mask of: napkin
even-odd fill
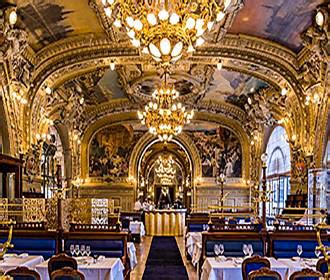
[[[20,258],[25,258],[29,256],[29,254],[27,253],[23,253],[18,256]]]
[[[100,261],[104,260],[105,258],[105,256],[104,255],[100,255],[97,260]]]
[[[15,253],[8,253],[4,255],[4,258],[12,258],[17,257],[17,254]]]

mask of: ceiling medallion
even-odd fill
[[[178,91],[176,91],[174,87],[170,87],[166,84],[166,80],[161,87],[155,90],[152,95],[154,102],[150,101],[145,107],[145,110],[142,112],[138,111],[138,117],[141,121],[142,124],[147,126],[150,133],[158,137],[160,141],[164,142],[168,142],[172,140],[173,136],[177,135],[182,132],[183,126],[191,121],[194,115],[194,111],[186,112],[186,109],[180,102],[176,103],[175,100],[179,95]]]
[[[203,45],[206,33],[211,31],[218,22],[222,23],[228,13],[229,8],[232,4],[232,0],[194,0],[190,1],[184,0],[146,0],[142,1],[130,0],[102,0],[102,2],[105,14],[112,20],[114,26],[118,28],[124,27],[133,45],[138,48],[141,48],[143,53],[150,54],[154,60],[163,64],[175,63],[183,54],[194,52],[196,47]]]

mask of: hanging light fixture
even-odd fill
[[[172,158],[172,156],[164,157],[163,157],[160,155],[156,161],[156,166],[155,171],[156,175],[160,180],[161,184],[166,185],[168,185],[172,183],[175,177],[176,173],[176,169],[174,165],[175,162],[174,161]]]
[[[104,11],[107,17],[111,19],[114,26],[118,28],[124,27],[133,45],[138,48],[142,47],[142,52],[149,54],[158,62],[165,63],[176,62],[186,52],[194,52],[195,48],[201,46],[205,41],[204,35],[212,30],[217,22],[221,22],[229,12],[232,0],[194,0],[190,1],[182,0],[146,0],[142,1],[130,0],[102,0]]]
[[[177,99],[179,95],[178,91],[176,91],[174,87],[169,87],[165,81],[160,88],[156,89],[152,95],[154,102],[150,101],[145,107],[143,112],[138,111],[138,117],[141,121],[142,124],[147,126],[150,133],[156,136],[163,142],[168,142],[172,140],[173,136],[177,135],[181,133],[184,125],[190,122],[194,115],[194,111],[187,112],[185,107],[180,102],[176,103],[174,99]]]

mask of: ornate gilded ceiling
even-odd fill
[[[328,82],[329,58],[328,23],[322,30],[315,27],[314,16],[320,4],[325,11],[329,9],[325,1],[317,0],[276,1],[268,0],[235,0],[233,15],[225,22],[226,36],[223,28],[219,29],[210,35],[212,40],[171,69],[171,81],[180,92],[182,100],[197,111],[194,127],[201,126],[200,120],[212,123],[220,123],[237,132],[246,152],[258,154],[262,151],[264,129],[277,124],[285,126],[289,137],[296,136],[299,140],[291,142],[291,146],[301,150],[303,154],[316,153],[320,146],[316,128],[325,131],[328,106]],[[124,122],[137,123],[136,110],[149,100],[150,94],[161,81],[161,72],[147,56],[141,54],[129,44],[127,37],[111,29],[98,0],[71,1],[18,0],[5,2],[17,5],[18,19],[15,29],[9,31],[0,21],[0,79],[2,96],[10,126],[9,133],[13,140],[12,153],[25,152],[35,140],[35,135],[46,129],[50,119],[65,126],[71,139],[74,134],[81,140],[93,128],[112,122],[117,123]],[[27,100],[27,104],[21,107],[11,96],[14,90]],[[216,66],[221,58],[224,67],[219,71]],[[109,68],[110,62],[116,62],[115,71]],[[282,88],[289,90],[286,95],[281,94]],[[45,94],[48,86],[52,94]]]

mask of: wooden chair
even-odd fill
[[[254,257],[250,257],[244,260],[242,264],[242,276],[243,280],[247,280],[250,272],[258,270],[265,267],[270,268],[270,263],[268,259],[258,256],[252,256]]]
[[[328,265],[326,260],[324,259],[326,258],[323,258],[319,259],[316,266],[316,270],[322,273],[324,277],[325,273],[329,272],[328,271]]]
[[[70,267],[65,267],[60,269],[59,269],[52,272],[50,279],[53,280],[63,280],[61,279],[70,280],[85,280],[85,276],[80,272],[77,270]]]
[[[310,280],[317,280],[321,278],[319,277],[323,277],[321,272],[316,271],[308,268],[304,269],[300,270],[302,271],[297,271],[290,275],[290,276],[289,280],[303,280],[304,278]]]
[[[74,258],[67,255],[64,253],[60,253],[62,254],[59,254],[50,258],[48,262],[48,272],[50,277],[52,273],[52,272],[59,269],[66,267],[70,267],[76,270],[77,270],[77,262]]]
[[[266,278],[268,280],[280,280],[282,279],[280,274],[278,272],[271,270],[267,267],[265,267],[251,272],[250,272],[248,276],[248,280],[261,280]]]
[[[5,275],[7,275],[11,277],[15,280],[16,279],[35,280],[39,280],[41,279],[39,273],[34,270],[32,270],[27,267],[23,267],[25,266],[21,267],[17,267],[14,269],[8,271]]]

